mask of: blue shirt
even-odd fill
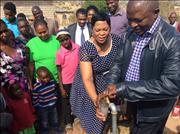
[[[10,23],[5,17],[1,19],[6,23],[8,29],[10,29],[13,33],[15,37],[15,38],[19,36],[20,34],[19,29],[18,31],[17,21],[16,19],[15,23],[11,24],[13,23]]]

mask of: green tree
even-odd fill
[[[106,4],[105,0],[84,0],[83,3],[82,7],[85,8],[86,8],[90,5],[92,5],[96,6],[99,10],[100,11],[107,11],[106,8]]]

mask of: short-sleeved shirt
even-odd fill
[[[35,70],[42,66],[46,67],[50,72],[55,80],[58,81],[57,70],[57,66],[56,68],[55,61],[56,53],[58,50],[60,46],[60,44],[59,42],[53,34],[47,41],[44,41],[39,38],[40,37],[35,37],[30,40],[26,45],[30,50],[30,56],[29,54],[30,60],[30,62],[32,62],[34,61],[35,66]],[[34,77],[37,78],[37,74],[35,73],[34,72]]]
[[[68,50],[62,46],[61,47],[58,51],[56,55],[56,65],[60,65],[62,69],[62,73],[61,71],[62,77],[62,83],[65,84],[69,84],[73,82],[74,77],[78,63],[78,59],[79,45],[74,43],[74,42],[71,41],[72,46],[72,50]]]
[[[20,34],[19,29],[18,31],[17,21],[16,19],[15,23],[11,24],[13,23],[10,23],[5,17],[1,19],[6,23],[8,29],[10,29],[13,33],[15,37],[15,38],[19,36]]]

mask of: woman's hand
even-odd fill
[[[96,107],[96,116],[98,119],[99,120],[104,122],[105,120],[106,122],[106,117],[101,111],[99,107]]]
[[[109,84],[109,86],[108,84],[104,93],[105,94],[110,98],[115,98],[116,96],[116,85],[114,84]]]
[[[101,112],[100,107],[100,101],[104,99],[108,96],[108,92],[104,91],[104,92],[98,95],[97,97],[95,107],[96,105],[96,117],[101,121],[105,121],[106,120],[106,116]]]

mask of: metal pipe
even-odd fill
[[[112,119],[112,134],[117,134],[117,109],[114,103],[109,103],[109,108],[111,109]]]

